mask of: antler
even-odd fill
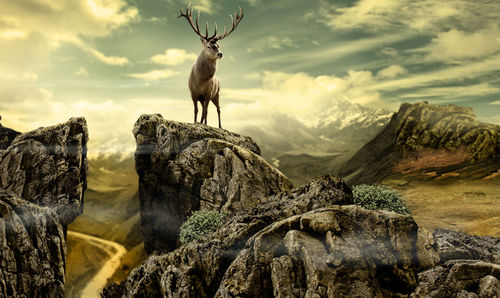
[[[200,11],[198,11],[198,15],[195,22],[196,22],[196,28],[193,22],[192,16],[192,12],[194,12],[190,8],[191,3],[189,3],[186,10],[186,13],[183,12],[182,8],[180,8],[180,15],[176,18],[184,17],[187,19],[192,28],[198,36],[202,37],[203,38],[207,41],[209,41],[213,39],[217,36],[217,24],[215,24],[215,31],[213,35],[209,37],[208,36],[208,21],[206,24],[206,32],[203,36],[200,32],[199,23]]]
[[[230,14],[230,15],[232,22],[232,26],[229,32],[226,33],[226,29],[224,26],[224,34],[220,35],[218,35],[216,39],[219,40],[221,40],[226,37],[232,32],[235,30],[239,23],[242,19],[244,15],[242,10],[240,6],[239,9],[239,13],[237,12],[234,13],[234,19],[232,14]]]

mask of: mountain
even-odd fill
[[[413,104],[402,104],[398,112],[392,116],[390,121],[383,130],[352,156],[339,170],[339,174],[352,184],[380,182],[384,178],[394,174],[413,175],[420,178],[437,179],[451,178],[456,179],[482,179],[494,174],[499,169],[500,159],[500,126],[486,123],[479,122],[471,108],[449,105],[444,106],[432,105],[426,102],[421,102]]]
[[[379,133],[391,118],[393,112],[383,109],[374,109],[344,101],[337,101],[333,106],[311,119],[301,120],[285,114],[274,114],[265,127],[251,126],[242,129],[242,133],[252,136],[261,147],[263,157],[287,175],[295,185],[301,185],[323,175],[334,173],[332,169],[336,169],[343,163],[352,156],[352,154]]]
[[[385,211],[371,211],[353,204],[353,194],[348,185],[340,179],[327,175],[300,187],[292,188],[287,178],[259,156],[259,148],[251,138],[223,130],[198,124],[186,124],[166,120],[158,115],[142,115],[133,127],[137,145],[135,158],[139,179],[139,195],[141,202],[141,220],[149,257],[120,284],[113,284],[104,289],[102,297],[373,297],[415,296],[450,297],[461,295],[493,295],[499,290],[500,254],[500,239],[489,237],[474,237],[462,233],[440,230],[430,233],[419,227],[412,217]],[[225,211],[226,215],[223,224],[212,233],[186,244],[177,241],[178,226],[190,212],[201,209]]]

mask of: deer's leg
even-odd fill
[[[212,101],[216,107],[217,111],[218,117],[219,128],[222,128],[221,125],[220,107],[219,104],[219,93],[217,93],[215,97],[212,100]]]
[[[193,100],[194,108],[194,123],[197,123],[197,119],[198,109],[197,100],[195,99]]]
[[[204,120],[204,124],[207,125],[207,120],[208,110],[208,106],[209,100],[205,100],[205,102],[203,102],[203,108]]]

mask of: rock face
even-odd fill
[[[292,216],[319,208],[336,205],[352,204],[352,194],[349,188],[341,181],[330,176],[326,176],[302,187],[270,197],[263,203],[243,211],[237,212],[222,225],[217,231],[203,239],[184,245],[170,253],[157,255],[153,254],[139,267],[132,271],[127,280],[121,287],[115,286],[109,287],[104,293],[106,297],[120,297],[124,292],[127,297],[160,297],[164,294],[168,297],[185,295],[191,297],[209,297],[215,294],[227,269],[243,248],[249,239],[261,230],[274,222],[284,220]]]
[[[428,167],[444,167],[464,163],[476,163],[500,157],[500,126],[477,121],[471,108],[462,107],[453,105],[442,106],[432,105],[425,102],[411,104],[402,104],[399,110],[382,131],[355,154],[339,171],[340,176],[349,176],[349,182],[356,183],[369,183],[378,182],[382,178],[395,171],[404,172],[410,172]]]
[[[349,206],[334,206],[316,210],[279,221],[267,227],[252,237],[227,270],[218,288],[216,297],[248,297],[252,296],[279,297],[376,297],[400,294],[410,294],[417,285],[417,271],[420,266],[417,254],[417,226],[411,217],[407,217],[388,212],[374,212],[353,205]]]
[[[170,251],[178,247],[178,234],[180,226],[193,211],[201,209],[218,210],[233,212],[259,204],[269,196],[291,188],[292,186],[288,179],[259,156],[259,148],[249,137],[245,137],[223,130],[195,124],[183,124],[165,120],[159,115],[144,115],[139,118],[134,127],[134,135],[137,141],[136,162],[136,169],[139,176],[139,188],[141,207],[141,219],[146,251],[150,253],[156,250]]]
[[[66,253],[65,234],[67,225],[83,211],[83,194],[86,187],[86,176],[87,170],[86,147],[88,136],[85,118],[72,118],[68,122],[47,128],[41,128],[31,132],[17,135],[5,150],[0,151],[0,260],[0,297],[64,297],[64,273]]]

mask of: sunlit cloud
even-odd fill
[[[150,58],[151,61],[158,64],[170,65],[171,66],[181,64],[187,61],[191,61],[196,59],[197,55],[193,53],[189,53],[182,49],[170,48],[172,49],[167,49],[164,54],[159,54],[154,56]]]
[[[154,81],[167,78],[178,75],[179,73],[173,70],[169,69],[164,69],[166,70],[154,70],[144,73],[134,73],[127,75],[131,77]]]
[[[484,57],[496,53],[500,51],[500,41],[498,38],[500,35],[500,30],[497,28],[490,28],[470,33],[454,29],[446,32],[439,33],[425,49],[429,52],[426,58],[431,61],[434,60],[452,62],[459,60]]]
[[[376,76],[378,78],[387,78],[392,79],[396,77],[407,73],[408,72],[405,68],[400,65],[392,65],[379,71]]]
[[[323,0],[319,13],[322,17],[317,19],[334,29],[346,30],[359,29],[374,32],[393,30],[413,30],[428,33],[446,31],[455,27],[476,30],[480,29],[490,21],[495,23],[500,15],[500,3],[496,1],[481,0],[475,1],[452,0],[448,1],[430,0],[415,1],[409,0],[388,0],[384,1],[372,0],[361,0],[354,2],[347,2],[352,6],[340,6],[327,0]]]

